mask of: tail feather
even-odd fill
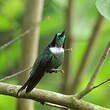
[[[26,88],[26,93],[32,92],[30,91],[39,83],[40,79],[44,76],[44,72],[41,73],[38,73],[35,75],[30,76],[30,77],[26,83],[18,90],[17,94],[18,96],[20,92]]]
[[[17,94],[18,96],[20,92],[25,89],[28,84],[29,79],[18,91]]]
[[[32,77],[34,78],[30,80],[26,88],[26,93],[32,92],[31,91],[39,82],[44,75],[44,72],[41,73],[37,76],[39,77]]]

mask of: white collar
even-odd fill
[[[59,47],[51,47],[49,48],[51,52],[55,54],[59,53],[63,53],[64,51],[65,50],[61,47],[57,48]]]

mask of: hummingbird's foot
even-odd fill
[[[41,101],[40,102],[43,106],[45,103]]]
[[[60,69],[51,69],[51,71],[56,73],[59,72],[64,73],[64,70]]]
[[[72,52],[72,48],[68,48],[70,49],[64,49],[64,51],[68,51]]]
[[[64,73],[64,70],[62,68],[61,73],[65,74]]]

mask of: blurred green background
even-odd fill
[[[75,42],[74,41],[75,50],[73,50],[74,61],[75,63],[74,70],[72,71],[77,71],[78,68],[90,37],[93,27],[96,21],[99,14],[94,3],[94,0],[88,0],[80,1],[82,0],[77,0],[75,1],[74,14],[74,25],[73,23],[74,28],[74,32],[71,32],[74,34],[74,38]],[[24,0],[0,0],[0,46],[18,36],[22,33],[23,22],[23,18],[25,13],[26,5],[25,7],[26,1]],[[63,30],[66,24],[66,18],[67,0],[46,0],[45,3],[44,7],[43,16],[40,27],[40,40],[39,53],[45,48],[52,39],[53,38],[55,33]],[[19,71],[18,67],[19,67],[20,58],[21,54],[21,40],[17,41],[17,42],[1,51],[0,52],[0,78],[2,78],[15,72]],[[103,51],[105,46],[110,38],[110,27],[109,23],[105,18],[104,20],[101,31],[99,35],[99,40],[97,44],[95,55],[93,59],[92,64],[84,79],[80,89],[83,89],[86,85],[88,81],[96,66],[100,56]],[[106,107],[110,108],[110,88],[109,83],[106,84],[96,89],[87,95],[84,99],[90,102]],[[62,76],[59,72],[59,74],[47,74],[41,81],[38,85],[37,87],[41,89],[50,90],[54,91],[59,92],[61,91],[62,81]],[[11,97],[2,95],[0,95],[0,110],[15,110],[16,108],[16,98]],[[97,80],[96,84],[110,77],[110,56],[109,54],[103,66],[97,79]],[[51,110],[57,109],[45,105],[43,106],[37,102],[33,102],[35,103],[35,110]],[[5,81],[6,82],[12,84],[17,84],[17,82],[16,78],[15,78]],[[74,78],[74,73],[73,76]]]

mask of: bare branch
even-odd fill
[[[73,17],[74,11],[73,13],[74,7],[74,0],[68,0],[68,4],[67,15],[67,32],[66,45],[65,46],[67,49],[72,48],[73,48],[73,37],[72,33],[73,21],[74,18]],[[64,62],[64,71],[65,73],[63,77],[62,88],[63,93],[67,93],[66,94],[70,93],[70,85],[69,87],[70,83],[71,79],[70,81],[71,76],[70,72],[71,70],[70,66],[71,64],[70,60],[72,56],[72,53],[65,53]]]
[[[89,92],[93,86],[96,80],[96,78],[104,62],[106,57],[109,52],[110,48],[110,41],[109,41],[104,51],[104,52],[100,58],[99,62],[90,80],[89,83],[88,83],[86,88],[80,93],[79,93],[78,97],[80,97],[80,98],[84,96],[88,93],[89,93]]]
[[[34,29],[36,28],[32,28],[32,27],[26,30],[26,31],[15,38],[7,43],[3,44],[0,48],[0,51],[4,49],[5,48],[6,48],[20,39],[24,37],[28,34]]]
[[[6,80],[10,79],[19,75],[22,73],[23,73],[33,68],[31,67],[33,66],[29,67],[28,67],[18,72],[14,73],[13,74],[0,79],[0,82]]]
[[[31,65],[33,65],[37,56],[38,52],[39,39],[40,33],[40,24],[42,16],[44,3],[44,0],[26,0],[26,10],[24,18],[23,26],[23,30],[27,29],[29,27],[34,26],[32,27],[36,26],[36,29],[29,34],[23,39],[22,44],[22,49],[21,62],[20,66],[21,68],[25,68]],[[33,110],[33,102],[30,100],[21,100],[23,99],[19,100],[18,98],[17,102],[16,107],[17,105],[16,109],[19,110]],[[23,84],[29,77],[30,76],[29,72],[27,72],[24,74],[17,78],[19,79],[18,80],[19,84]]]
[[[101,68],[101,67],[103,64],[107,55],[108,55],[110,48],[110,41],[109,41],[105,49],[103,54],[102,55],[96,68],[93,75],[90,80],[88,84],[88,88],[92,86],[93,86],[93,85],[96,80],[96,78]]]
[[[84,76],[85,71],[88,67],[89,64],[92,64],[90,63],[92,60],[93,59],[89,57],[91,57],[91,54],[93,54],[95,50],[94,49],[95,45],[96,47],[95,43],[96,45],[98,40],[97,39],[99,38],[98,35],[100,31],[103,19],[103,17],[99,15],[98,19],[97,19],[96,23],[93,28],[93,30],[90,36],[90,39],[87,47],[82,60],[80,66],[74,79],[72,82],[72,87],[71,85],[72,89],[72,92],[75,93],[78,89],[82,80]]]
[[[76,94],[76,97],[79,99],[86,95],[93,90],[97,88],[110,81],[110,78],[109,78],[104,81],[100,83],[95,86],[91,87],[91,88],[86,90],[86,89],[81,92],[78,94]]]
[[[95,86],[94,86],[91,88],[92,90],[100,86],[101,86],[106,83],[110,81],[110,78],[107,79],[99,84],[98,84]]]
[[[54,92],[43,90],[37,89],[33,89],[33,91],[31,93],[27,94],[24,93],[24,91],[18,96],[16,95],[18,94],[16,94],[18,90],[21,86],[18,86],[4,83],[0,83],[0,94],[7,95],[19,98],[23,98],[30,99],[41,102],[45,102],[43,103],[47,102],[52,103],[58,105],[64,106],[66,107],[75,109],[80,110],[110,110],[110,109],[104,108],[100,106],[86,102],[82,100],[79,100],[72,95],[66,95]]]

